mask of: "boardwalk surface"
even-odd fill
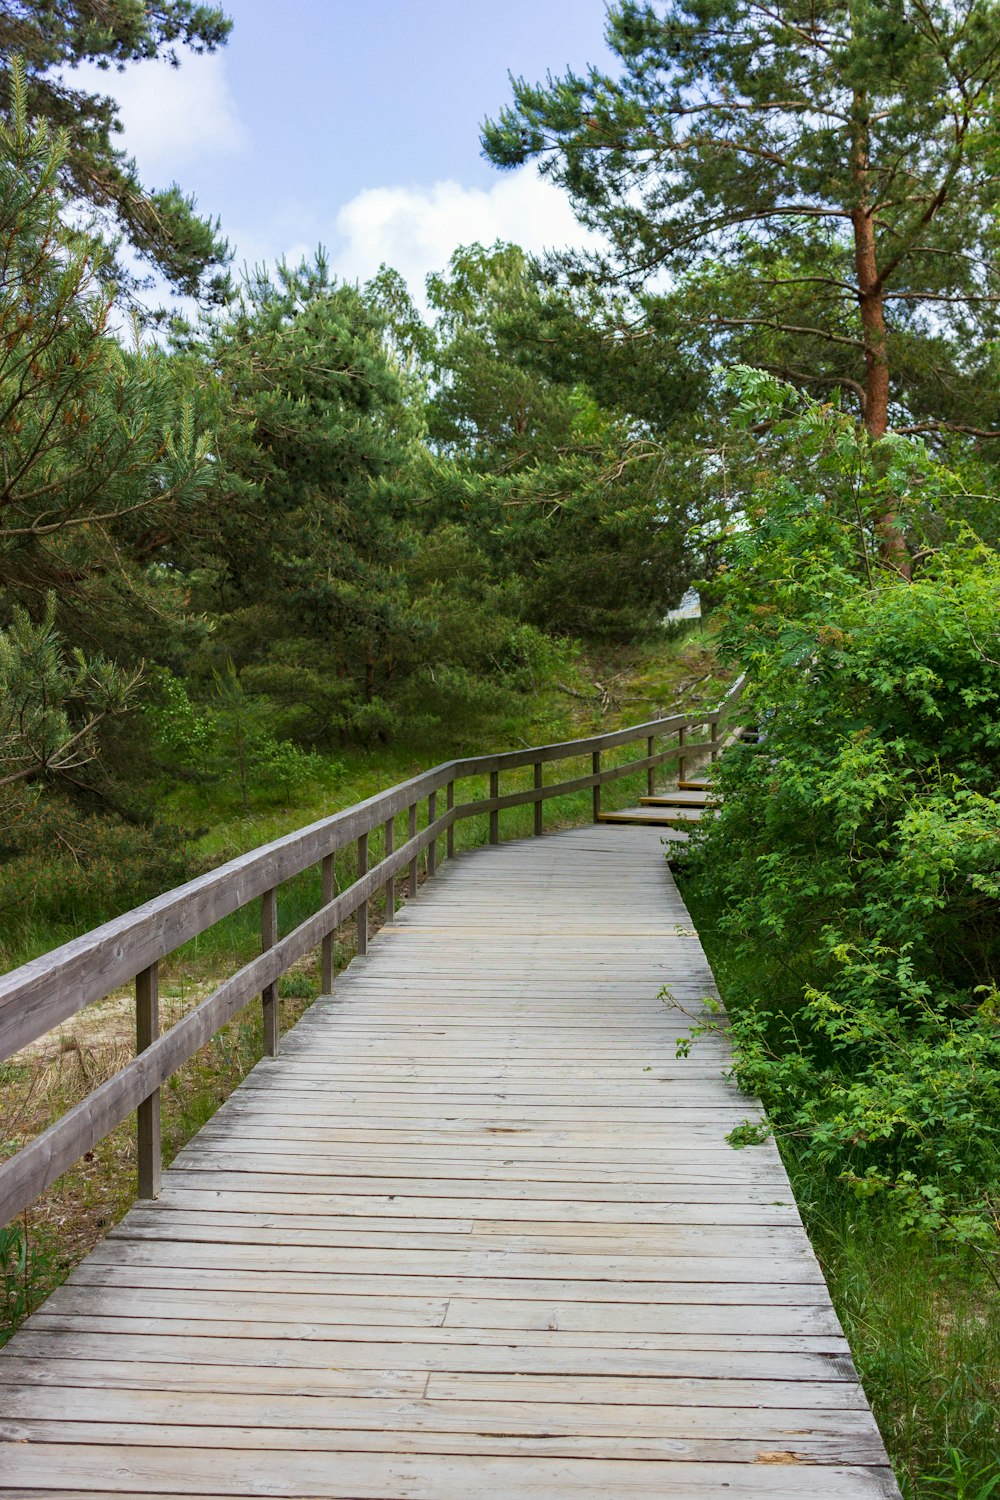
[[[158,1204],[134,1209],[0,1354],[0,1489],[4,1494],[339,1497],[343,1500],[615,1500],[620,1497],[896,1496],[886,1457],[772,1145],[733,1152],[723,1136],[750,1108],[721,1078],[719,1043],[703,1043],[687,1061],[674,1057],[682,1019],[658,998],[662,986],[692,1005],[711,988],[711,973],[665,866],[657,829],[600,826],[480,851],[449,864],[283,1042],[282,1057],[262,1063],[174,1164]]]

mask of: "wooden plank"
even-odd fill
[[[637,806],[612,812],[601,813],[597,821],[614,824],[646,824],[662,828],[665,836],[676,842],[684,842],[688,837],[676,825],[684,823],[697,823],[701,814],[693,810],[680,808],[671,810],[648,806]]]
[[[278,1368],[383,1371],[443,1372],[449,1379],[489,1377],[580,1382],[573,1398],[587,1400],[579,1392],[595,1384],[632,1379],[695,1387],[701,1392],[701,1404],[713,1404],[718,1392],[740,1382],[758,1382],[758,1404],[789,1404],[792,1392],[822,1394],[830,1407],[863,1405],[854,1371],[847,1356],[822,1352],[668,1348],[580,1344],[558,1337],[546,1344],[539,1340],[472,1341],[455,1337],[454,1329],[434,1343],[411,1337],[399,1342],[325,1337],[270,1329],[256,1337],[241,1336],[229,1328],[223,1335],[209,1335],[174,1321],[161,1328],[156,1320],[140,1331],[118,1328],[114,1319],[94,1317],[80,1330],[75,1319],[65,1328],[50,1320],[27,1329],[12,1360],[90,1358],[98,1341],[110,1361],[141,1360],[167,1364],[247,1366],[271,1371]],[[668,1354],[670,1375],[663,1374]]]
[[[391,1440],[396,1433],[412,1436],[422,1432],[512,1435],[578,1435],[746,1442],[746,1436],[731,1437],[739,1418],[734,1408],[650,1407],[592,1403],[583,1408],[569,1403],[546,1403],[542,1421],[537,1407],[514,1401],[504,1402],[502,1432],[496,1433],[497,1407],[470,1400],[439,1402],[389,1397],[362,1397],[335,1393],[319,1404],[308,1392],[270,1395],[268,1402],[268,1438],[280,1447],[283,1430],[310,1428],[317,1432],[380,1430]],[[261,1409],[251,1393],[218,1391],[209,1401],[191,1403],[175,1390],[155,1387],[118,1392],[102,1390],[103,1420],[156,1422],[167,1429],[161,1437],[169,1442],[172,1428],[183,1424],[195,1429],[222,1423],[238,1427],[248,1425]],[[771,1408],[759,1412],[756,1443],[790,1447],[792,1439],[864,1443],[871,1429],[862,1412]],[[46,1387],[50,1418],[33,1416],[38,1393],[30,1387],[4,1389],[5,1413],[17,1423],[86,1420],[86,1388],[68,1384]]]
[[[107,1494],[135,1493],[136,1482],[146,1495],[307,1496],[325,1500],[384,1500],[387,1495],[416,1500],[467,1500],[471,1494],[503,1495],[513,1500],[577,1500],[608,1500],[608,1496],[663,1496],[663,1468],[660,1461],[536,1458],[529,1461],[487,1456],[282,1452],[270,1483],[261,1477],[261,1453],[255,1449],[214,1450],[49,1443],[5,1445],[3,1453],[7,1483],[29,1487],[72,1486],[72,1493],[86,1494],[90,1485]],[[678,1463],[670,1465],[677,1495],[717,1495],[737,1485],[741,1500],[767,1500],[814,1491],[817,1477],[808,1478],[812,1466],[763,1461],[756,1464]],[[888,1487],[885,1468],[825,1465],[822,1470],[823,1495],[830,1500],[864,1500],[899,1493]]]
[[[440,1432],[427,1427],[409,1430],[399,1420],[398,1411],[387,1413],[394,1429],[387,1431],[331,1425],[325,1415],[321,1424],[270,1428],[265,1438],[257,1427],[241,1427],[230,1421],[219,1426],[166,1424],[161,1419],[143,1423],[133,1411],[116,1420],[87,1421],[26,1421],[9,1424],[13,1441],[39,1443],[91,1441],[106,1444],[223,1449],[229,1444],[248,1450],[304,1452],[455,1454],[538,1458],[567,1457],[669,1460],[696,1463],[755,1463],[762,1448],[762,1439],[709,1438],[700,1434],[679,1439],[655,1432],[606,1435],[587,1430],[555,1431],[511,1431],[505,1414],[504,1431],[495,1431],[490,1408],[483,1407],[478,1417],[456,1431],[453,1425]],[[785,1437],[784,1461],[815,1465],[879,1461],[878,1447],[866,1433],[830,1437],[804,1431],[801,1425]],[[309,1423],[310,1413],[302,1411],[301,1422]],[[782,1439],[769,1439],[775,1447]]]
[[[657,998],[664,983],[691,1002],[712,991],[711,973],[666,869],[658,830],[600,825],[451,860],[286,1038],[281,1057],[263,1062],[164,1176],[160,1200],[136,1207],[0,1353],[0,1470],[5,1494],[315,1497],[584,1497],[689,1495],[899,1497],[773,1143],[734,1152],[724,1134],[758,1108],[721,1079],[725,1048],[718,1038],[687,1062],[674,1054],[687,1022]]]
[[[677,1281],[641,1282],[611,1280],[509,1279],[495,1272],[490,1276],[441,1278],[415,1275],[393,1279],[382,1276],[338,1275],[335,1284],[348,1298],[378,1296],[430,1299],[435,1297],[535,1301],[549,1308],[577,1303],[595,1306],[696,1306],[712,1308],[829,1308],[829,1296],[824,1284],[786,1284],[782,1281],[740,1282],[703,1280],[693,1283]],[[89,1260],[73,1274],[72,1285],[161,1289],[221,1289],[270,1296],[295,1292],[312,1295],[329,1289],[332,1279],[325,1273],[272,1270],[247,1270],[191,1265],[105,1264]],[[6,1354],[0,1350],[0,1380],[4,1372]]]
[[[188,1292],[177,1302],[159,1293],[155,1319],[149,1316],[149,1296],[131,1291],[132,1303],[121,1288],[115,1295],[106,1292],[74,1293],[71,1311],[42,1310],[35,1314],[34,1327],[42,1332],[175,1334],[180,1337],[301,1340],[325,1339],[339,1347],[352,1341],[390,1347],[435,1344],[441,1350],[469,1344],[480,1350],[497,1344],[513,1348],[510,1328],[478,1328],[466,1324],[426,1327],[416,1323],[398,1327],[386,1318],[370,1327],[368,1321],[339,1323],[337,1306],[317,1306],[314,1298],[283,1299],[280,1309],[254,1310],[253,1321],[247,1321],[246,1301],[216,1293],[216,1304]],[[592,1352],[612,1350],[617,1354],[635,1348],[685,1356],[699,1354],[703,1366],[714,1370],[717,1360],[706,1360],[705,1354],[737,1356],[755,1370],[751,1356],[806,1355],[816,1362],[834,1356],[849,1358],[845,1340],[835,1335],[776,1335],[772,1333],[635,1332],[616,1327],[596,1330],[548,1326],[516,1330],[516,1348],[540,1346],[561,1351],[582,1347]],[[104,1312],[88,1305],[95,1296],[103,1298]],[[449,1356],[445,1362],[453,1368],[457,1359]]]
[[[564,1282],[574,1280],[592,1282],[603,1277],[612,1281],[654,1283],[670,1282],[759,1282],[770,1278],[783,1283],[822,1286],[822,1277],[805,1247],[797,1255],[771,1256],[763,1245],[755,1256],[732,1252],[722,1257],[682,1255],[563,1254],[554,1265],[551,1255],[500,1251],[487,1247],[452,1252],[422,1250],[416,1242],[408,1249],[341,1249],[308,1245],[277,1245],[269,1258],[263,1246],[228,1243],[220,1239],[175,1241],[164,1233],[160,1238],[150,1241],[115,1237],[103,1242],[93,1253],[94,1260],[104,1264],[155,1265],[188,1265],[251,1270],[270,1263],[274,1269],[327,1274],[437,1278],[443,1283],[453,1278],[487,1277],[501,1265],[507,1279],[557,1277]]]

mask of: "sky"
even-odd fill
[[[121,144],[135,156],[146,187],[166,187],[172,180],[196,196],[200,211],[220,218],[239,265],[309,254],[322,242],[339,277],[366,279],[385,261],[403,273],[419,299],[427,272],[443,269],[458,244],[507,238],[534,252],[584,241],[565,196],[529,167],[501,174],[481,158],[479,124],[511,99],[508,72],[534,80],[591,64],[613,65],[603,41],[605,0],[332,0],[220,0],[235,23],[228,44],[213,56],[184,57],[177,71],[160,62],[134,64],[121,74],[92,70],[93,86],[118,97],[125,131]]]

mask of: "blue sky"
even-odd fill
[[[364,278],[386,259],[406,274],[416,294],[427,271],[441,268],[457,243],[508,237],[537,250],[581,239],[565,199],[530,168],[511,174],[496,173],[480,156],[479,124],[509,100],[508,70],[535,80],[553,72],[611,62],[603,42],[605,0],[376,0],[228,0],[235,25],[229,44],[213,58],[186,58],[177,72],[159,63],[137,65],[122,75],[97,73],[97,86],[118,96],[126,129],[124,139],[148,185],[163,186],[172,180],[196,194],[201,209],[219,215],[240,262],[299,255],[324,242],[340,275]]]

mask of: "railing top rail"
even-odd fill
[[[716,707],[655,719],[617,731],[486,756],[470,757],[445,762],[349,807],[233,859],[0,976],[0,1061],[93,1002],[119,987],[221,919],[454,780],[609,749],[651,735],[717,722],[742,690],[745,678],[739,677]]]

